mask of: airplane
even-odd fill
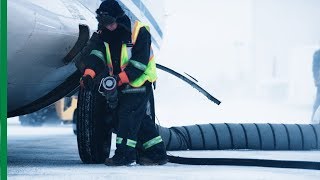
[[[8,117],[16,116],[31,113],[49,105],[62,98],[78,87],[79,74],[72,60],[80,51],[84,46],[92,34],[97,28],[97,22],[95,16],[95,11],[100,4],[102,0],[65,0],[49,1],[27,0],[8,0],[8,107]],[[153,47],[156,55],[159,50],[163,35],[164,17],[164,6],[163,1],[155,1],[155,2],[135,0],[123,0],[119,1],[133,22],[138,19],[149,24],[151,28],[152,40]]]
[[[100,4],[101,0],[61,0],[51,1],[29,0],[8,0],[8,117],[16,116],[31,113],[47,106],[68,95],[72,95],[78,90],[80,74],[75,65],[75,59],[79,57],[89,41],[91,36],[97,30],[97,22],[95,16],[95,11]],[[262,125],[251,124],[247,126],[243,125],[224,124],[210,124],[201,126],[197,125],[185,127],[165,128],[159,126],[160,131],[167,146],[168,150],[195,149],[224,149],[247,148],[250,144],[252,149],[276,149],[276,139],[282,142],[295,142],[293,146],[287,145],[280,149],[300,149],[304,150],[313,149],[319,149],[319,141],[318,136],[320,129],[319,125],[306,126],[302,125],[296,126],[286,126],[266,124]],[[78,147],[81,160],[85,163],[102,163],[110,153],[111,133],[103,131],[102,126],[95,126],[96,122],[92,114],[85,116],[81,113],[77,113],[77,133]],[[164,19],[165,15],[163,1],[135,0],[118,0],[132,21],[139,20],[149,24],[152,37],[152,44],[156,54],[160,49],[163,36]],[[92,107],[94,99],[91,94],[80,88],[77,111],[84,112],[86,108]],[[160,65],[157,67],[171,73],[195,87],[208,98],[218,104],[221,103],[197,85],[193,78],[186,77]],[[280,136],[274,132],[287,133],[287,140]],[[215,138],[206,138],[215,133]],[[236,138],[237,137],[245,138],[245,142]],[[264,147],[263,140],[268,143]],[[295,134],[301,132],[301,137]],[[89,99],[90,103],[83,102]],[[252,142],[248,141],[253,137]]]

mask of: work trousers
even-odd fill
[[[112,123],[115,129],[117,136],[117,147],[116,154],[122,154],[126,156],[134,156],[136,152],[135,151],[135,147],[141,151],[143,151],[148,148],[152,149],[156,149],[157,152],[161,152],[165,153],[165,148],[161,138],[155,124],[155,111],[153,91],[151,82],[145,82],[147,83],[141,87],[145,87],[145,91],[124,93],[122,92],[123,88],[118,90],[118,105],[116,109],[112,110],[108,108],[105,109],[107,118],[112,117]],[[100,105],[108,106],[106,102],[100,102]],[[157,146],[154,148],[149,148],[152,146]]]

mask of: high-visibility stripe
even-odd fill
[[[90,55],[94,55],[101,59],[104,63],[105,61],[105,60],[104,56],[102,52],[97,50],[92,50],[90,54]]]
[[[116,144],[121,144],[123,140],[123,138],[119,137],[117,137],[116,140]]]
[[[150,50],[149,61],[151,61],[154,57],[154,55],[152,47],[150,45]]]
[[[128,63],[128,55],[127,48],[126,44],[122,44],[121,51],[120,64],[121,68],[122,72],[127,65]]]
[[[130,57],[131,59],[131,46],[127,47],[127,44],[122,44],[121,50],[120,61],[120,65],[121,71],[124,71],[125,67],[129,64],[127,63],[132,63],[134,67],[143,71],[145,72],[139,77],[133,81],[128,83],[132,86],[135,87],[140,87],[147,81],[151,82],[155,82],[157,78],[156,69],[156,64],[152,48],[150,45],[150,50],[149,61],[147,65],[141,63],[135,60],[129,60]],[[136,21],[134,27],[132,35],[132,45],[134,45],[138,35],[141,28],[141,27],[145,27],[149,32],[150,30],[149,26],[146,25],[138,21]],[[106,50],[106,60],[109,70],[109,75],[113,75],[113,68],[110,50],[109,45],[108,43],[104,42]],[[123,80],[122,77],[121,80]],[[121,83],[118,84],[121,85]]]
[[[136,147],[137,142],[133,140],[129,139],[127,139],[127,141],[126,145],[131,147],[134,148]]]
[[[109,69],[109,75],[112,76],[113,74],[113,68],[111,56],[109,45],[108,43],[104,42],[106,49],[106,62]]]
[[[143,146],[146,150],[147,149],[163,141],[161,137],[162,136],[158,136],[144,143]]]
[[[137,37],[139,33],[140,28],[143,27],[145,27],[150,33],[150,29],[149,26],[138,21],[136,21],[134,25],[134,27],[132,35],[132,42],[134,45],[137,39]]]
[[[129,64],[130,63],[136,68],[140,70],[145,71],[147,68],[148,67],[144,64],[134,60],[129,60]]]
[[[137,27],[139,26],[139,22],[137,20],[134,25],[134,26],[131,39],[132,39],[132,43],[135,44],[135,40],[136,41],[139,29]]]

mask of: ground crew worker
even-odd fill
[[[116,112],[117,126],[116,150],[114,157],[106,159],[105,164],[109,166],[114,166],[129,165],[133,163],[137,160],[137,163],[144,165],[161,165],[167,163],[167,157],[164,143],[155,126],[154,103],[152,84],[156,79],[156,68],[154,58],[151,47],[151,35],[149,31],[149,27],[140,22],[136,21],[131,34],[131,22],[130,20],[116,0],[106,0],[101,3],[100,7],[96,11],[99,24],[99,34],[102,40],[90,54],[85,63],[86,67],[81,83],[86,88],[93,85],[93,79],[100,73],[107,72],[108,76],[113,76],[117,79],[118,101],[117,107],[111,111]],[[128,88],[130,93],[124,93]],[[101,66],[101,62],[106,62]]]
[[[319,107],[320,103],[320,50],[318,50],[314,53],[313,58],[313,64],[312,68],[313,72],[314,83],[317,89],[316,98],[314,103],[312,117],[312,121],[317,122],[320,120],[318,119],[314,119],[315,117],[315,113]]]

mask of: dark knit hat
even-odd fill
[[[131,32],[131,22],[129,18],[125,15],[125,13],[122,8],[116,0],[106,0],[102,2],[99,7],[96,11],[97,15],[97,19],[99,23],[99,25],[98,29],[103,29],[105,26],[113,23],[116,22],[121,26],[123,26],[127,31]]]
[[[106,14],[115,18],[120,17],[124,15],[124,12],[122,8],[116,0],[106,0],[102,2],[99,7],[96,11],[97,15]]]

